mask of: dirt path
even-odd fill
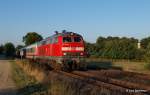
[[[7,60],[0,60],[0,95],[16,95],[15,86],[15,84],[12,79],[11,74],[11,65],[9,61]]]

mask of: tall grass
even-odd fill
[[[11,61],[12,65],[11,63],[12,67],[12,77],[15,83],[16,83],[17,89],[17,95],[40,95],[41,91],[42,92],[46,90],[46,87],[42,85],[42,84],[37,81],[36,81],[35,77],[31,76],[24,72],[24,70],[17,65],[15,61]],[[38,93],[39,93],[39,94],[35,94]]]
[[[22,62],[16,62],[21,69],[19,70],[24,70],[24,72],[28,75],[30,75],[36,79],[36,81],[30,83],[32,84],[31,86],[29,82],[24,88],[26,88],[25,90],[21,90],[21,92],[22,92],[21,95],[126,95],[126,94],[119,91],[110,89],[105,87],[102,84],[101,87],[98,87],[91,84],[88,84],[86,81],[73,78],[69,77],[70,76],[61,75],[57,73],[52,72],[50,71],[48,72],[37,67],[37,65],[31,65],[30,63],[26,62],[25,61],[22,65]],[[22,93],[26,93],[24,94],[22,94]]]
[[[145,63],[144,65],[145,69],[150,70],[150,63]]]

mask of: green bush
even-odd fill
[[[145,63],[145,68],[150,70],[150,42],[146,49],[145,59],[146,65]]]
[[[144,65],[145,69],[146,69],[150,70],[150,63],[145,63]]]
[[[5,44],[4,49],[5,55],[8,57],[13,57],[15,53],[15,47],[13,43],[8,42],[8,43]]]
[[[86,41],[86,50],[90,55],[92,57],[100,57],[112,59],[131,59],[129,60],[138,59],[143,59],[144,51],[140,49],[137,48],[138,39],[133,38],[119,37],[112,37],[110,36],[106,38],[104,37],[99,37],[96,42],[97,43],[87,43]]]

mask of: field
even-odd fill
[[[144,62],[113,62],[113,66],[120,67],[125,71],[137,72],[138,73],[150,74],[150,70],[146,69],[145,66],[146,63]]]
[[[144,73],[148,74],[149,72],[150,71],[144,69],[143,62],[139,62],[121,61],[112,61],[96,59],[88,59],[87,61],[88,67],[88,71],[74,71],[70,73],[60,72],[51,71],[47,71],[36,66],[31,65],[27,62],[18,61],[18,60],[13,62],[14,66],[14,78],[18,86],[19,95],[71,95],[102,95],[100,94],[109,95],[143,95],[145,94],[133,93],[129,93],[125,91],[127,90],[140,89],[144,91],[149,91],[150,89],[149,84],[150,86],[150,79],[149,75],[142,74],[140,73]],[[134,73],[130,71],[138,72],[139,73]],[[126,71],[121,71],[124,70]]]
[[[98,59],[91,58],[89,59],[87,59],[87,61],[88,67],[92,69],[92,68],[95,69],[95,68],[99,69],[103,68],[104,69],[116,69],[126,71],[141,73],[146,74],[150,74],[150,70],[146,69],[145,66],[147,63],[143,62],[134,61],[124,60],[112,60],[104,59],[100,59],[96,58]]]

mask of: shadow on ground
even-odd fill
[[[1,90],[0,88],[0,95],[18,95],[16,93],[16,89],[3,89]]]
[[[122,68],[120,67],[113,66],[112,62],[110,61],[90,61],[86,62],[87,64],[87,68],[91,70],[100,69],[111,69],[122,70]]]
[[[47,90],[47,87],[42,85],[43,84],[32,84],[34,85],[29,85],[19,89],[4,89],[0,90],[0,95],[31,95],[37,93],[41,93],[44,92],[44,94]],[[35,94],[37,95],[39,95],[37,94]],[[39,94],[40,95],[42,94]]]
[[[0,55],[0,60],[11,60],[15,58],[12,57],[7,57],[4,55]]]

